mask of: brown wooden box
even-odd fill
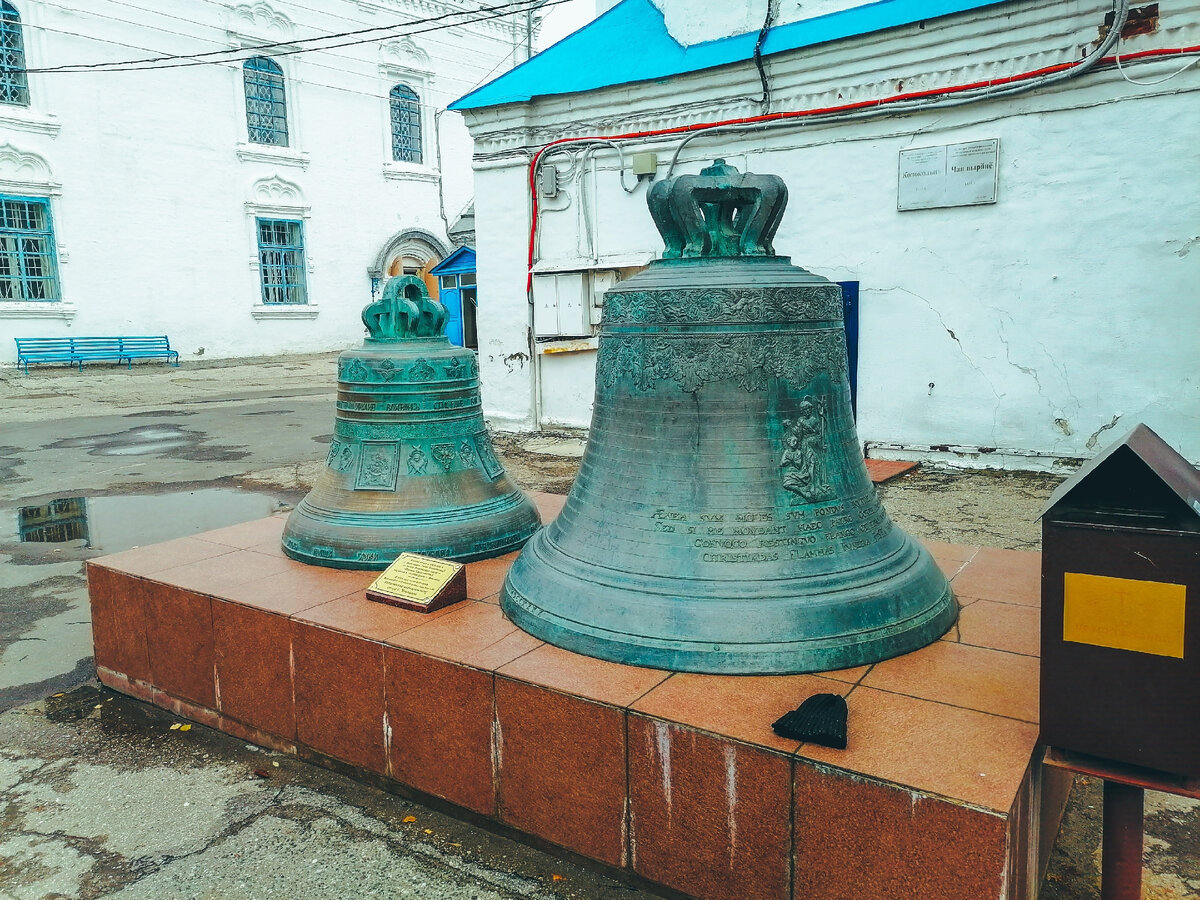
[[[1183,776],[1200,776],[1200,473],[1149,429],[1142,425],[1103,452],[1057,490],[1043,515],[1041,688],[1040,701],[1042,740],[1050,746]]]

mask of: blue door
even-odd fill
[[[451,343],[473,349],[479,348],[476,333],[476,306],[477,290],[476,286],[475,251],[465,246],[459,248],[431,269],[429,273],[438,277],[440,302],[447,308],[446,334]]]
[[[463,346],[463,323],[461,295],[457,282],[457,275],[439,275],[439,300],[445,307],[447,311],[447,322],[445,332],[450,342],[458,346]]]

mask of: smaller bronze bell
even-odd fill
[[[446,308],[429,297],[423,281],[411,275],[389,280],[382,299],[365,307],[362,318],[369,333],[363,347],[341,353],[334,430],[326,465],[312,489],[287,519],[282,541],[284,553],[302,562],[335,568],[384,569],[404,550],[464,562],[497,556],[520,548],[541,524],[530,498],[508,479],[493,450],[482,416],[476,356],[473,351],[450,344],[444,333]]]

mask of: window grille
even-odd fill
[[[43,199],[0,196],[0,301],[56,301],[60,299],[57,263],[48,200]]]
[[[246,61],[243,67],[248,135],[250,142],[284,147],[288,146],[288,133],[285,89],[283,72],[279,65],[272,60],[264,57],[254,57]]]
[[[416,93],[406,85],[398,84],[390,91],[390,112],[393,160],[420,164],[422,160],[420,110],[420,102]]]
[[[21,22],[18,11],[9,2],[0,2],[0,103],[11,105],[28,106],[30,102]]]
[[[256,219],[258,234],[259,265],[263,304],[306,304],[307,300],[302,222],[298,221],[265,219]]]

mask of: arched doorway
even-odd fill
[[[449,248],[433,234],[420,229],[407,229],[396,234],[383,245],[368,273],[372,281],[373,294],[379,296],[387,279],[402,275],[414,275],[421,278],[425,283],[431,298],[437,299],[439,294],[437,277],[428,272],[449,254]]]

